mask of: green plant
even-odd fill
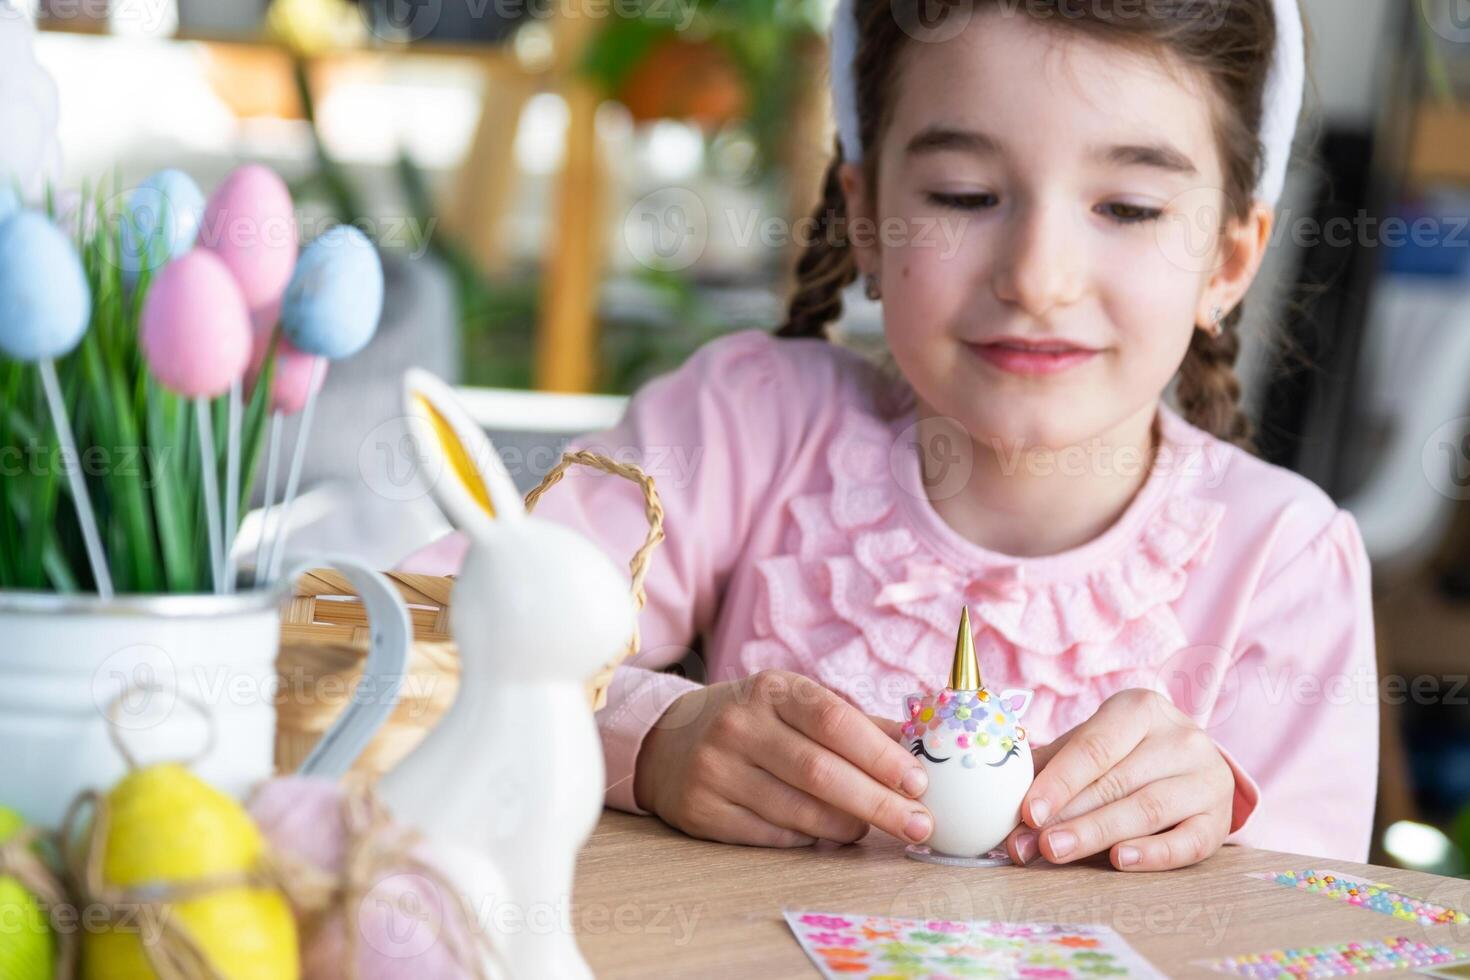
[[[81,459],[63,461],[35,367],[0,357],[0,588],[71,592],[95,589],[66,477],[66,465],[80,465],[97,515],[112,576],[119,593],[206,592],[212,588],[200,467],[216,465],[223,483],[227,406],[223,398],[213,404],[217,458],[204,461],[194,431],[192,405],[150,378],[139,344],[139,320],[149,284],[146,271],[131,290],[121,272],[121,181],[83,193],[75,218],[75,236],[92,296],[91,322],[80,346],[56,364]],[[247,396],[241,440],[241,514],[246,511],[259,459],[274,362],[274,339],[258,380]],[[48,198],[48,211],[55,217],[55,201]]]

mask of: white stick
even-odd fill
[[[325,367],[325,360],[319,357],[313,361],[311,377],[309,381],[307,399],[301,416],[301,420],[285,491],[281,504],[279,527],[273,546],[269,571],[269,581],[273,581],[280,575],[285,556],[285,546],[289,531],[290,508],[296,496],[312,423],[321,373]]]
[[[255,587],[264,587],[268,577],[267,560],[269,556],[268,548],[270,523],[274,501],[283,414],[278,411],[272,413],[267,456],[267,469],[264,490],[264,499],[255,567]]]
[[[240,431],[242,423],[242,383],[238,378],[231,386],[228,405],[227,460],[223,556],[223,592],[231,593],[235,592],[236,572],[236,562],[233,552],[237,532],[240,473]]]
[[[201,446],[203,487],[206,509],[206,519],[210,552],[210,565],[214,580],[214,590],[217,595],[223,591],[222,568],[222,553],[217,464],[212,428],[212,421],[208,399],[201,397],[195,399],[197,435]]]
[[[103,600],[110,600],[114,593],[108,565],[99,530],[91,503],[70,423],[52,359],[43,359],[38,364],[45,394],[62,449],[64,463],[71,461],[73,465],[66,465],[67,474],[98,593]]]

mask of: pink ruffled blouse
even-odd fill
[[[1108,696],[1131,687],[1163,692],[1212,736],[1237,775],[1231,841],[1324,857],[1366,861],[1375,796],[1378,720],[1369,566],[1355,522],[1313,484],[1195,429],[1169,408],[1161,408],[1162,449],[1147,480],[1117,523],[1086,545],[1055,555],[1020,559],[985,549],[960,536],[936,513],[921,483],[918,455],[908,436],[915,421],[912,394],[850,351],[818,340],[780,340],[753,330],[719,339],[636,394],[619,426],[577,444],[635,461],[655,477],[667,511],[667,537],[648,576],[640,655],[618,672],[598,721],[606,753],[609,805],[636,813],[632,776],[642,739],[673,701],[697,683],[663,669],[682,661],[701,637],[706,678],[713,683],[774,667],[810,675],[870,713],[899,719],[905,694],[942,687],[948,677],[959,607],[968,603],[984,680],[991,690],[1034,690],[1025,725],[1035,745],[1042,745],[1088,718]],[[595,540],[621,565],[638,549],[646,530],[640,493],[624,480],[590,473],[570,477],[541,501],[536,514],[571,525]],[[410,570],[447,575],[458,567],[465,543],[452,535],[406,562]]]

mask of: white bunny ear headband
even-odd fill
[[[1304,31],[1298,0],[1274,0],[1277,25],[1277,44],[1265,91],[1261,135],[1265,153],[1263,172],[1256,190],[1257,197],[1274,207],[1281,197],[1303,99],[1306,73]],[[839,0],[832,24],[829,48],[830,70],[838,132],[844,160],[857,163],[862,157],[856,96],[856,84],[852,69],[858,42],[858,29],[855,11],[856,0]]]

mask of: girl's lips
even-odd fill
[[[1031,376],[1056,374],[1083,364],[1097,355],[1098,351],[1059,341],[1047,342],[1004,338],[990,342],[966,344],[970,349],[989,364],[1008,373]]]

